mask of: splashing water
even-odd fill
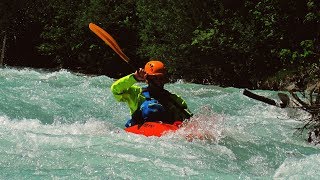
[[[116,102],[109,89],[114,79],[103,76],[93,76],[77,75],[64,70],[57,72],[36,71],[31,69],[16,69],[6,68],[0,70],[0,141],[1,145],[0,172],[1,179],[152,179],[258,179],[287,178],[300,179],[306,177],[310,179],[318,179],[320,175],[318,168],[320,164],[319,157],[319,147],[307,144],[304,136],[296,136],[294,128],[301,125],[294,118],[305,118],[306,114],[293,112],[289,109],[282,109],[266,105],[243,96],[241,89],[231,88],[222,88],[210,85],[200,85],[181,82],[166,85],[166,89],[182,96],[188,103],[190,109],[195,115],[191,120],[190,125],[180,129],[174,133],[169,133],[161,138],[144,136],[128,133],[123,130],[124,124],[129,117],[129,111],[125,104]],[[276,92],[266,91],[259,91],[260,95],[276,98]],[[195,137],[188,138],[189,134],[199,134]]]

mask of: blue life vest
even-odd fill
[[[168,120],[168,113],[163,106],[164,105],[161,105],[159,101],[153,98],[151,98],[150,94],[147,88],[143,88],[142,93],[142,94],[145,98],[145,101],[141,104],[139,109],[135,112],[132,118],[133,119],[128,120],[126,124],[124,125],[127,127],[129,127],[136,124],[147,122],[161,121],[163,122],[167,120]]]
[[[144,91],[143,89],[142,95],[146,98],[144,102],[141,104],[140,108],[141,114],[142,112],[142,117],[145,122],[148,121],[163,121],[163,120],[165,116],[165,109],[159,102],[159,101],[153,98],[152,99],[149,92],[146,88]]]

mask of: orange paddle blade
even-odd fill
[[[90,30],[93,32],[100,38],[109,46],[124,60],[128,63],[129,63],[129,59],[122,51],[118,44],[110,34],[109,34],[101,28],[93,23],[90,23],[89,26]]]

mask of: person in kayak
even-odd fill
[[[166,76],[167,72],[164,64],[160,61],[156,60],[152,60],[147,63],[143,69],[141,68],[133,73],[119,79],[113,83],[111,87],[111,91],[117,101],[122,102],[126,102],[130,108],[131,118],[124,126],[129,127],[137,124],[141,126],[145,122],[160,122],[170,124],[179,124],[183,121],[190,118],[192,114],[188,109],[186,102],[179,96],[168,91],[164,89],[164,85],[168,82]],[[142,87],[134,84],[140,82],[146,82],[148,86]]]

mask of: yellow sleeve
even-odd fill
[[[136,111],[137,107],[138,109],[139,102],[142,100],[138,99],[141,97],[139,95],[142,90],[141,87],[134,85],[138,81],[135,79],[133,74],[131,74],[119,79],[112,84],[111,87],[111,91],[113,94],[116,100],[120,102],[127,102],[128,105],[130,109],[131,114]]]

